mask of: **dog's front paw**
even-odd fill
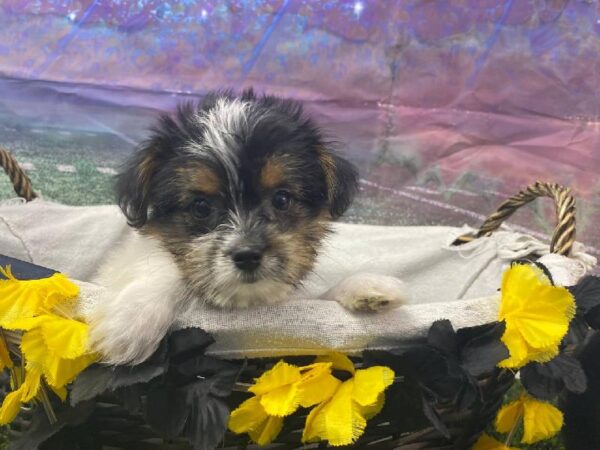
[[[144,322],[143,327],[141,321],[134,318],[130,319],[127,326],[122,322],[120,317],[104,317],[100,320],[94,320],[90,327],[90,347],[101,356],[101,362],[112,365],[139,364],[149,357],[154,351],[158,345],[163,330],[158,331],[151,322]]]
[[[346,308],[353,311],[379,311],[393,309],[398,307],[408,302],[408,293],[405,284],[397,278],[389,276],[369,273],[360,273],[351,276],[343,280],[324,294],[323,298],[337,301]]]
[[[91,309],[86,313],[86,320],[90,325],[90,347],[101,355],[101,362],[114,365],[137,364],[145,360],[154,352],[172,324],[176,313],[176,305],[172,302],[178,298],[178,292],[167,289],[161,289],[159,284],[143,279],[129,284],[119,291],[107,290]]]

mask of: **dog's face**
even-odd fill
[[[257,97],[250,91],[238,97],[227,94],[212,94],[196,107],[188,105],[180,108],[176,117],[162,117],[150,140],[136,153],[118,180],[119,203],[131,225],[161,240],[165,248],[172,253],[184,276],[189,290],[213,305],[238,307],[273,302],[284,299],[312,268],[321,242],[328,231],[328,222],[340,216],[348,207],[356,190],[357,174],[353,166],[331,152],[316,126],[303,115],[301,107],[297,103],[272,97]]]

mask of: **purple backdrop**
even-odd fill
[[[70,189],[65,177],[85,173],[86,164],[105,171],[88,173],[111,173],[140,138],[158,111],[172,109],[179,99],[200,96],[209,89],[246,86],[303,100],[310,111],[345,144],[345,151],[361,168],[364,191],[348,220],[406,224],[477,224],[501,199],[536,179],[552,180],[572,186],[579,200],[579,237],[600,255],[599,205],[600,137],[600,4],[591,0],[466,0],[256,1],[2,0],[0,7],[0,142],[12,149],[30,168],[33,179],[48,197],[73,203],[110,202],[109,190],[98,190],[110,180],[83,175]],[[552,229],[547,204],[539,204],[514,218],[515,223],[545,235]],[[73,166],[76,172],[55,170],[59,166]]]

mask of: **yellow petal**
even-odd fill
[[[46,364],[46,360],[48,357],[48,351],[46,347],[42,332],[38,329],[33,329],[24,333],[21,340],[21,351],[27,363],[28,370],[37,370],[43,372]]]
[[[55,388],[60,388],[71,382],[77,375],[87,367],[98,359],[97,354],[85,354],[79,357],[71,359],[64,359],[52,351],[48,348],[42,330],[38,327],[24,333],[21,342],[21,350],[26,361],[26,366],[28,370],[38,370],[44,375],[48,384]]]
[[[283,417],[291,414],[299,407],[299,400],[298,396],[299,392],[297,383],[282,386],[265,393],[260,398],[260,402],[267,414],[273,416]]]
[[[318,441],[320,438],[321,428],[317,428],[317,425],[322,428],[322,423],[319,419],[319,422],[315,422],[317,418],[321,418],[320,417],[322,411],[329,402],[324,402],[314,407],[309,413],[306,420],[301,441],[303,443]]]
[[[62,402],[65,402],[67,397],[67,391],[66,387],[64,387],[56,388],[52,386],[49,386],[52,391],[59,397]]]
[[[270,444],[277,436],[281,430],[283,425],[283,418],[279,417],[269,416],[267,420],[262,423],[257,429],[249,431],[249,435],[252,440],[257,444],[263,446]]]
[[[16,280],[8,268],[2,271],[7,280],[0,280],[0,326],[18,319],[32,317],[38,314],[49,312],[56,305],[76,297],[79,291],[78,287],[72,283],[62,274],[57,273],[47,278],[38,280]]]
[[[342,383],[339,388],[331,399],[313,409],[307,418],[302,440],[304,442],[308,442],[316,440],[327,440],[331,446],[335,446],[348,445],[356,441],[363,433],[366,426],[366,420],[360,413],[357,407],[352,400],[352,392],[354,388],[354,380],[352,379]]]
[[[44,374],[47,382],[50,386],[56,389],[60,389],[70,383],[86,368],[98,360],[98,354],[88,354],[72,359],[48,358],[43,374]]]
[[[13,421],[18,414],[20,410],[22,394],[22,390],[17,390],[7,394],[0,408],[0,425],[5,425]]]
[[[523,437],[521,442],[528,444],[534,443],[538,441],[550,438],[560,431],[563,425],[563,413],[550,403],[537,400],[529,396],[524,396],[523,401],[524,417],[523,415],[524,430]]]
[[[478,440],[475,444],[472,450],[519,450],[513,447],[509,447],[498,441],[486,434],[483,434]]]
[[[21,390],[21,402],[25,403],[31,401],[37,394],[40,388],[41,384],[41,372],[35,370],[26,371],[25,379],[19,390]]]
[[[41,374],[34,370],[32,371],[26,371],[24,381],[19,388],[7,394],[1,407],[0,408],[0,425],[5,425],[11,422],[18,414],[22,403],[31,401],[38,393],[41,383]]]
[[[12,368],[14,365],[10,356],[4,337],[0,334],[0,370],[3,370],[5,368]]]
[[[89,332],[89,326],[85,323],[76,320],[65,318],[52,314],[43,314],[35,317],[19,319],[13,321],[5,326],[9,329],[32,330],[36,328],[40,330],[45,342],[45,346],[53,353],[61,358],[65,358],[69,359],[78,357],[82,355],[86,352]]]
[[[535,297],[537,290],[542,286],[550,286],[551,283],[539,267],[529,264],[514,264],[504,272],[501,285],[501,291],[502,301],[499,310],[499,320],[504,320],[507,314],[521,307],[523,298],[528,298]]]
[[[262,376],[257,379],[254,385],[247,390],[257,395],[260,395],[278,388],[282,386],[291,384],[301,380],[301,373],[298,367],[288,364],[283,361],[279,361],[274,367],[269,370],[264,372]]]
[[[229,430],[237,434],[247,433],[251,430],[259,428],[268,417],[261,404],[260,405],[259,397],[252,397],[245,401],[231,413],[228,425]]]
[[[545,362],[557,355],[559,343],[567,332],[570,321],[574,315],[575,307],[574,298],[566,288],[553,286],[539,268],[529,265],[514,265],[505,272],[502,284],[502,299],[499,314],[499,319],[505,321],[506,329],[501,341],[509,348],[510,356],[499,364],[500,367],[511,368],[518,368],[532,361]]]
[[[342,382],[334,377],[329,371],[331,365],[327,364],[323,367],[316,367],[303,376],[303,379],[297,384],[299,389],[298,396],[298,402],[301,406],[306,408],[322,402],[332,397]]]
[[[496,419],[495,424],[495,428],[497,432],[504,433],[509,433],[516,424],[522,418],[523,414],[523,405],[521,399],[519,399],[508,404],[503,406],[498,413]]]
[[[350,359],[345,355],[341,353],[337,352],[332,352],[325,355],[321,355],[316,358],[316,362],[319,363],[328,362],[332,363],[332,368],[336,370],[341,370],[349,372],[354,374],[355,370],[354,365]]]
[[[3,323],[2,327],[9,330],[30,330],[34,328],[39,327],[41,323],[45,320],[46,315],[40,315],[42,316],[17,318],[17,319]]]
[[[365,369],[357,370],[354,376],[354,388],[352,393],[352,397],[356,402],[362,406],[368,406],[376,403],[380,394],[389,386],[393,383],[395,374],[390,368],[382,366],[376,366]]]
[[[75,320],[63,318],[55,315],[48,315],[40,326],[48,349],[60,358],[71,359],[81,357],[87,350],[87,346],[89,331],[89,326],[85,323]]]
[[[381,412],[385,402],[385,394],[381,393],[373,404],[366,406],[362,406],[357,403],[356,406],[361,415],[367,420],[371,419]]]

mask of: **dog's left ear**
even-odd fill
[[[330,151],[323,148],[319,151],[319,158],[325,175],[327,187],[327,195],[330,215],[334,219],[340,218],[351,204],[358,189],[358,171],[350,162]]]

